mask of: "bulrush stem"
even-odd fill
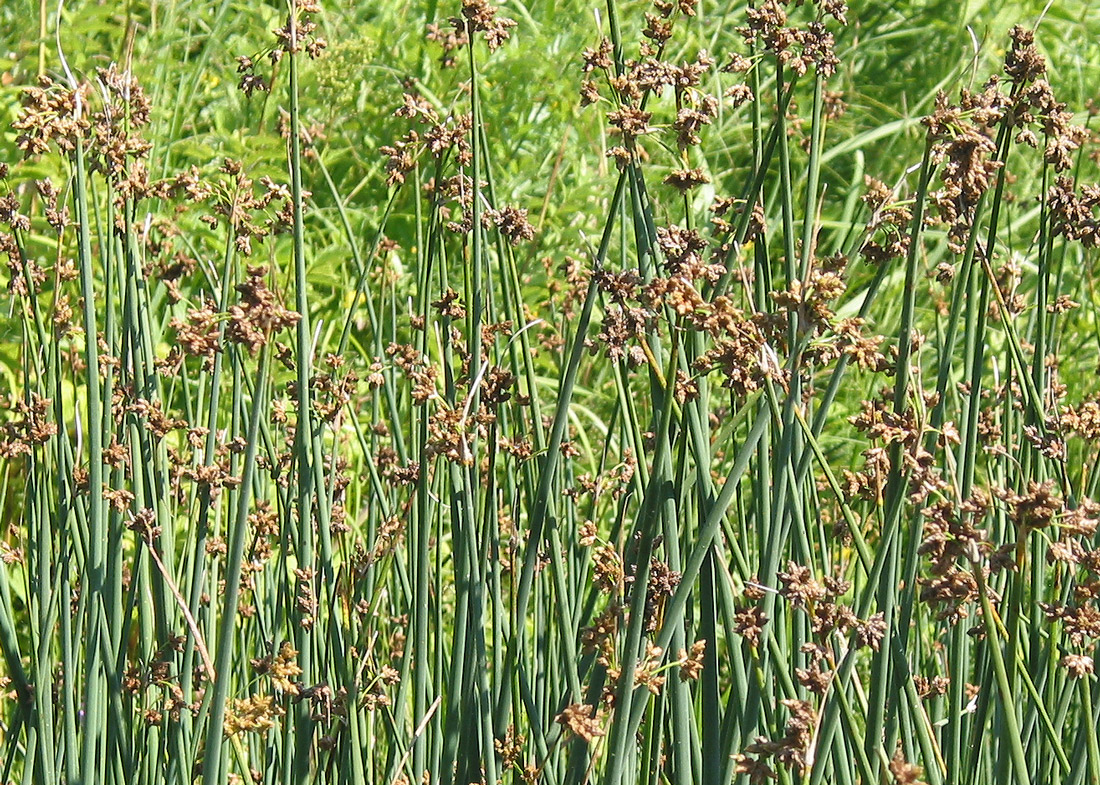
[[[241,482],[236,508],[229,530],[224,572],[225,592],[222,598],[215,657],[215,678],[211,690],[210,708],[203,757],[203,782],[217,785],[227,780],[227,773],[223,766],[226,707],[234,677],[234,663],[239,657],[239,651],[234,643],[239,621],[240,582],[249,527],[248,518],[252,500],[251,488],[255,474],[260,441],[260,427],[270,402],[267,396],[267,384],[270,373],[271,345],[265,345],[261,351],[250,407]]]
[[[109,634],[102,625],[106,566],[106,536],[103,465],[103,433],[104,421],[101,398],[97,314],[96,272],[91,243],[90,190],[88,181],[83,141],[78,141],[72,156],[73,171],[73,191],[78,237],[78,259],[81,295],[84,303],[83,311],[86,413],[84,437],[87,441],[87,558],[84,584],[89,612],[84,642],[85,664],[84,717],[80,771],[83,783],[95,783],[105,726],[105,711],[107,702],[105,669],[110,665],[103,660],[103,644]]]

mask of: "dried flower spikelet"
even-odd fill
[[[1093,674],[1094,670],[1094,665],[1093,658],[1089,656],[1076,654],[1066,654],[1059,663],[1074,678],[1084,678]]]
[[[903,257],[908,251],[910,238],[906,230],[912,219],[912,212],[908,206],[898,201],[890,188],[880,181],[865,175],[866,192],[860,199],[872,210],[865,229],[866,239],[859,253],[872,264],[881,264],[893,258]]]
[[[105,68],[97,68],[97,78],[105,104],[92,115],[91,140],[88,151],[91,155],[91,169],[102,173],[117,186],[125,197],[138,197],[146,195],[150,187],[142,159],[146,158],[151,148],[150,144],[137,132],[150,122],[151,103],[132,73],[120,71],[114,63]]]
[[[622,559],[616,550],[608,545],[597,547],[593,552],[592,557],[594,565],[594,573],[593,580],[602,592],[610,594],[616,591],[622,583],[624,576]]]
[[[186,355],[197,357],[212,357],[222,349],[218,326],[220,321],[219,314],[209,305],[205,304],[199,308],[188,309],[186,317],[174,317],[169,324],[176,332],[176,340]]]
[[[1100,185],[1083,185],[1079,196],[1077,192],[1076,183],[1072,177],[1060,176],[1049,190],[1046,197],[1052,217],[1053,232],[1057,236],[1062,236],[1071,241],[1078,241],[1086,248],[1094,248],[1100,245],[1100,226],[1094,216],[1095,208],[1100,206]],[[1057,305],[1058,309],[1063,309],[1071,303],[1060,299]]]
[[[555,721],[565,727],[575,735],[590,744],[598,737],[605,735],[600,719],[596,713],[596,707],[577,703],[567,707],[555,717]]]
[[[424,452],[426,457],[442,456],[453,463],[466,466],[472,465],[473,457],[468,442],[470,438],[466,430],[469,425],[461,409],[441,407],[430,416],[428,428],[429,436]]]
[[[320,4],[312,0],[293,0],[290,11],[283,26],[272,31],[277,43],[266,51],[266,56],[273,70],[286,54],[296,54],[304,50],[311,59],[319,58],[328,45],[327,41],[317,34],[317,24],[312,18],[321,12]],[[256,73],[257,61],[261,56],[237,56],[238,89],[250,97],[256,92],[271,92],[271,79]],[[311,132],[307,137],[315,137]]]
[[[299,694],[299,685],[291,680],[301,675],[302,671],[296,661],[299,652],[293,648],[289,642],[284,641],[278,653],[271,661],[268,669],[268,673],[277,692],[283,692],[295,695]]]
[[[256,63],[252,57],[242,55],[237,57],[237,71],[239,75],[238,89],[250,98],[255,92],[267,93],[271,88],[270,82],[263,77],[256,74],[255,69]]]
[[[128,490],[121,488],[115,490],[103,485],[103,497],[113,509],[120,513],[129,510],[134,501],[134,495]]]
[[[532,240],[535,236],[535,228],[528,221],[528,213],[527,209],[511,206],[506,206],[498,210],[492,209],[487,211],[482,215],[483,227],[495,226],[503,237],[507,239],[514,247],[524,241]]]
[[[882,640],[887,630],[883,613],[879,612],[856,626],[856,640],[855,644],[857,648],[868,646],[878,652]]]
[[[151,544],[161,535],[161,528],[156,525],[156,516],[154,511],[149,508],[143,508],[133,515],[126,527],[133,531],[147,544]]]
[[[679,676],[681,681],[698,680],[702,672],[704,665],[703,658],[706,647],[706,640],[699,640],[692,644],[690,651],[681,649],[679,653],[680,672]]]
[[[645,686],[652,694],[658,695],[665,682],[666,678],[660,671],[661,662],[664,651],[659,647],[652,644],[647,644],[645,656],[635,669],[633,682],[635,686]]]
[[[243,732],[249,732],[262,734],[275,727],[277,720],[285,715],[285,710],[277,704],[272,696],[262,695],[255,695],[245,699],[234,699],[231,708],[227,711],[224,723],[224,734],[230,737]]]
[[[760,605],[752,605],[734,614],[734,630],[745,639],[751,647],[758,649],[764,626],[768,620],[768,616]]]
[[[320,4],[314,0],[293,0],[291,9],[284,26],[273,31],[278,43],[269,56],[273,63],[278,63],[283,53],[296,54],[304,48],[311,59],[316,59],[327,46],[327,42],[316,35],[317,25],[312,16],[321,13]]]
[[[794,607],[810,607],[814,602],[824,599],[827,595],[825,587],[812,577],[812,571],[807,567],[799,565],[793,562],[788,562],[787,571],[778,573],[778,577],[783,585],[780,593],[790,601]]]
[[[1100,611],[1090,605],[1077,606],[1039,603],[1047,620],[1051,622],[1061,622],[1065,633],[1074,647],[1083,647],[1100,637]],[[1084,667],[1083,663],[1074,661],[1077,667]]]
[[[795,668],[796,678],[800,685],[806,689],[811,693],[820,696],[824,696],[828,690],[828,686],[833,676],[832,672],[824,671],[821,667],[820,662],[815,660],[808,669]]]
[[[765,758],[754,758],[747,754],[737,753],[733,757],[736,763],[735,773],[747,775],[749,782],[755,785],[778,779],[778,775],[772,767],[768,765]],[[762,737],[758,737],[758,743],[767,740]]]
[[[419,134],[414,130],[410,130],[405,136],[390,145],[384,145],[379,148],[380,152],[388,158],[385,165],[387,187],[391,187],[405,183],[407,174],[415,168],[420,140]]]
[[[786,735],[779,740],[770,740],[766,737],[759,736],[745,748],[744,752],[735,756],[738,772],[748,774],[751,782],[763,782],[769,779],[777,779],[777,774],[767,761],[772,760],[800,776],[807,769],[807,756],[812,740],[817,717],[810,703],[801,700],[789,699],[780,702],[791,713],[785,727]]]
[[[1055,492],[1055,484],[1052,479],[1041,483],[1033,481],[1028,483],[1027,491],[1021,494],[1006,492],[1000,495],[1011,507],[1013,520],[1019,528],[1039,529],[1049,527],[1065,509],[1065,503]]]
[[[300,315],[283,307],[274,293],[266,286],[267,267],[261,265],[248,268],[248,279],[235,287],[241,296],[239,304],[230,307],[226,336],[230,341],[244,345],[250,352],[254,352],[266,343],[274,332],[292,327],[299,321]]]
[[[527,739],[521,734],[517,734],[514,725],[509,725],[506,730],[504,739],[494,739],[494,747],[501,760],[504,770],[510,770],[513,766],[518,767],[522,762],[524,747]]]
[[[1009,33],[1012,43],[1005,55],[1004,70],[1009,79],[1018,84],[1026,84],[1031,83],[1046,73],[1046,62],[1034,44],[1034,31],[1017,24]]]
[[[761,44],[764,49],[773,53],[781,64],[789,68],[799,75],[804,75],[812,67],[825,78],[834,75],[839,62],[835,54],[835,40],[820,19],[809,22],[805,28],[788,26],[788,15],[783,3],[778,0],[766,0],[757,7],[750,7],[746,12],[748,25],[738,30],[749,45]],[[822,5],[822,10],[842,24],[846,24],[846,3],[830,0]]]
[[[666,176],[663,182],[667,185],[671,186],[682,193],[685,193],[702,185],[710,182],[709,176],[700,168],[686,169],[673,170],[670,174]]]
[[[462,0],[461,16],[453,17],[450,21],[457,34],[466,36],[467,42],[473,33],[482,32],[490,52],[494,52],[510,38],[510,30],[516,26],[515,20],[497,16],[498,8],[489,4],[486,0]]]
[[[718,112],[720,104],[717,98],[705,94],[698,103],[682,106],[678,111],[672,127],[677,133],[677,146],[681,150],[700,144],[702,129],[706,126],[711,125]]]
[[[614,64],[612,59],[614,52],[613,45],[609,38],[603,36],[596,48],[586,48],[583,53],[583,61],[582,72],[587,74],[598,69],[607,72],[611,71]]]
[[[922,772],[921,767],[908,763],[905,759],[900,748],[889,763],[889,769],[894,779],[895,785],[925,785],[924,781],[920,779]]]
[[[439,44],[442,50],[439,62],[443,69],[456,67],[456,52],[469,43],[469,38],[464,25],[457,29],[453,26],[444,27],[437,23],[427,24],[425,39],[429,41]]]
[[[16,145],[27,159],[44,154],[53,146],[65,154],[73,152],[78,144],[87,138],[92,123],[87,103],[92,92],[91,84],[84,82],[72,89],[57,84],[48,77],[40,76],[37,86],[26,89],[22,96],[23,109],[19,118],[11,124],[14,129],[21,132],[16,140]]]
[[[630,106],[626,106],[608,113],[607,118],[609,123],[622,137],[626,142],[631,142],[639,136],[650,132],[649,122],[652,118],[652,113]]]

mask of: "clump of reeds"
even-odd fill
[[[483,70],[523,27],[483,0],[466,0],[426,32],[441,54],[438,92],[413,79],[393,102],[403,131],[378,151],[389,199],[363,242],[310,112],[301,74],[325,49],[318,4],[294,0],[266,50],[239,58],[241,93],[283,104],[281,180],[230,159],[153,176],[153,104],[130,71],[113,66],[28,87],[15,129],[26,163],[0,172],[0,246],[8,258],[9,321],[22,340],[0,439],[9,524],[0,555],[0,644],[5,685],[3,779],[22,782],[685,783],[1100,782],[1094,649],[1100,633],[1097,477],[1100,393],[1080,382],[1095,372],[1089,263],[1098,244],[1092,132],[1057,99],[1031,29],[1014,27],[1002,68],[979,89],[941,92],[922,124],[923,151],[893,186],[860,171],[846,185],[827,161],[845,105],[837,80],[850,12],[842,1],[752,4],[731,52],[685,51],[677,40],[700,10],[694,0],[657,1],[637,19],[620,17],[615,1],[575,68],[581,104],[603,124],[599,242],[545,243],[532,206],[508,200],[496,177],[507,131],[485,120],[497,89]],[[327,242],[351,260],[338,312],[313,301],[316,252]],[[733,116],[743,123],[737,166],[722,171],[717,151]]]

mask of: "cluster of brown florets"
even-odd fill
[[[415,121],[421,125],[421,130],[413,129],[391,144],[381,146],[380,150],[386,157],[386,184],[391,187],[402,185],[415,168],[422,153],[426,152],[437,162],[441,171],[444,164],[452,163],[459,169],[454,175],[426,180],[423,186],[425,194],[435,202],[449,232],[466,236],[473,230],[473,209],[476,190],[474,181],[465,173],[472,161],[473,118],[471,114],[452,114],[442,118],[428,101],[412,87],[403,97],[403,104],[393,114],[398,117]],[[484,229],[496,228],[502,237],[514,246],[535,238],[535,229],[529,221],[526,209],[511,205],[490,208],[481,211],[481,224]],[[477,183],[478,188],[484,188],[486,183]],[[470,9],[480,4],[472,3]]]
[[[944,500],[924,508],[924,538],[917,552],[929,558],[931,563],[931,576],[920,580],[921,588],[920,599],[937,611],[937,618],[953,625],[969,616],[968,606],[979,597],[978,584],[973,574],[973,569],[989,570],[984,561],[996,550],[986,537],[986,531],[975,526],[984,518],[989,502],[987,495],[977,491],[960,505]]]
[[[276,43],[260,55],[237,57],[238,89],[250,97],[256,92],[270,92],[273,80],[256,73],[257,60],[266,57],[273,73],[286,54],[297,54],[304,50],[312,60],[320,57],[328,45],[326,40],[317,34],[317,24],[312,17],[321,12],[320,4],[312,0],[294,0],[284,25],[272,31]]]
[[[804,27],[788,26],[787,2],[778,0],[766,0],[760,6],[747,9],[748,24],[739,31],[749,45],[760,45],[775,56],[778,62],[800,76],[805,74],[812,68],[825,78],[834,74],[839,63],[834,51],[835,45],[834,38],[819,18],[810,22]],[[832,17],[841,24],[847,24],[846,14],[847,8],[845,2],[823,2],[821,12]]]
[[[228,321],[225,334],[228,340],[241,345],[253,353],[266,344],[275,332],[292,327],[299,321],[301,315],[285,308],[281,303],[276,293],[267,287],[268,268],[262,264],[248,268],[248,278],[235,286],[240,298],[238,302],[228,308]]]
[[[427,25],[426,39],[440,46],[441,52],[439,63],[445,69],[456,67],[457,52],[469,44],[472,34],[482,33],[491,53],[497,51],[510,37],[510,31],[517,26],[514,20],[498,15],[499,9],[484,0],[463,0],[460,15],[450,19],[449,24],[431,23]]]
[[[12,401],[7,408],[14,408],[16,415],[14,419],[0,424],[0,457],[8,459],[31,453],[35,448],[44,444],[59,431],[52,412],[52,400],[32,392],[27,399],[19,398]]]
[[[131,72],[121,72],[114,63],[106,68],[97,69],[97,80],[102,87],[105,103],[92,114],[91,136],[87,151],[91,156],[91,169],[98,171],[117,186],[133,192],[129,196],[137,198],[145,195],[150,183],[143,162],[152,147],[138,132],[150,122],[151,105],[141,86]]]
[[[316,35],[317,25],[312,17],[321,12],[320,4],[314,0],[293,0],[291,10],[283,27],[273,31],[279,44],[275,50],[290,54],[296,54],[304,49],[311,58],[317,58],[327,46],[326,40]],[[272,60],[275,64],[282,56],[272,56]]]
[[[590,555],[593,571],[593,583],[602,593],[610,596],[610,600],[603,610],[581,633],[582,650],[587,654],[595,654],[597,663],[607,671],[607,678],[602,692],[601,703],[608,708],[614,707],[617,684],[623,672],[617,659],[617,634],[625,625],[634,591],[645,591],[643,611],[643,631],[648,636],[659,629],[666,601],[673,595],[680,582],[680,573],[670,568],[667,563],[654,556],[649,559],[645,585],[640,585],[638,571],[641,566],[634,560],[635,554],[628,550],[625,558],[613,544],[604,543],[592,548]],[[681,650],[677,659],[668,665],[664,664],[665,651],[651,642],[647,642],[644,654],[635,665],[632,680],[633,687],[643,686],[657,695],[666,682],[666,671],[675,665],[679,666],[681,680],[697,679],[702,669],[706,641],[696,641],[689,650]],[[583,547],[590,547],[598,541],[595,524],[588,520],[581,528],[588,530],[587,541],[582,542]],[[585,483],[592,488],[597,483],[589,478]]]
[[[896,407],[891,401],[892,392],[884,387],[876,398],[862,401],[860,413],[850,417],[848,421],[871,441],[880,442],[863,452],[864,465],[858,472],[844,471],[846,491],[849,498],[862,498],[868,500],[881,500],[887,476],[891,470],[892,462],[889,452],[893,445],[899,447],[900,466],[908,483],[910,504],[921,504],[932,494],[945,488],[947,483],[935,465],[934,456],[927,448],[924,437],[928,426],[913,406]],[[953,425],[946,424],[940,441],[958,441]],[[926,394],[924,404],[930,408],[938,402],[936,394]]]
[[[640,107],[644,98],[651,94],[658,94],[665,87],[673,87],[676,101],[676,115],[670,127],[676,132],[676,144],[682,152],[701,143],[701,130],[713,122],[719,111],[719,99],[697,90],[701,80],[714,64],[714,59],[702,50],[693,62],[685,62],[677,66],[650,56],[640,61],[628,61],[622,74],[608,76],[608,81],[620,105],[606,114],[612,133],[622,141],[607,152],[621,169],[639,155],[636,145],[638,138],[652,132],[653,113]],[[665,179],[668,184],[685,191],[709,181],[703,172],[688,168],[675,170]],[[590,103],[598,93],[593,93],[594,84],[589,79],[582,91],[583,102]]]
[[[1013,85],[1011,113],[1012,127],[1019,128],[1015,141],[1036,148],[1042,143],[1035,131],[1041,131],[1044,142],[1044,161],[1058,172],[1066,171],[1073,165],[1072,154],[1091,138],[1087,128],[1072,124],[1073,114],[1066,111],[1066,104],[1056,101],[1051,85],[1042,77],[1046,72],[1046,63],[1034,43],[1034,31],[1016,25],[1010,32],[1012,44],[1005,56],[1004,71]]]
[[[1086,128],[1072,123],[1073,116],[1055,97],[1049,83],[1041,78],[1047,66],[1034,45],[1034,32],[1018,26],[1011,31],[1012,45],[1006,54],[1004,69],[1010,81],[1010,94],[1003,93],[999,77],[993,76],[977,94],[964,89],[957,104],[950,104],[946,94],[937,95],[936,110],[923,121],[934,144],[932,159],[940,168],[941,188],[930,195],[939,217],[948,227],[949,248],[957,254],[966,250],[978,201],[993,185],[1004,165],[1005,151],[998,149],[995,140],[996,130],[1003,125],[1015,132],[1012,138],[1016,143],[1043,150],[1043,161],[1059,173],[1072,167],[1075,153],[1092,137]],[[1096,201],[1089,189],[1080,200],[1073,192],[1072,181],[1060,180],[1048,195],[1053,203],[1056,231],[1089,244],[1094,243],[1092,209]]]
[[[56,83],[47,76],[41,76],[36,87],[27,88],[22,95],[23,111],[20,117],[12,124],[13,128],[21,132],[15,142],[26,158],[45,154],[54,146],[63,153],[72,153],[86,140],[91,127],[91,121],[88,103],[92,90],[91,83],[84,82],[74,87],[66,87]]]
[[[629,492],[637,467],[637,461],[631,449],[627,448],[623,451],[622,461],[617,465],[595,476],[586,472],[577,476],[574,487],[565,489],[562,495],[577,504],[584,504],[589,511],[589,517],[579,524],[577,534],[578,543],[583,547],[592,547],[598,540],[598,528],[594,520],[597,516],[605,496],[613,503],[619,502],[625,494]]]
[[[46,76],[40,77],[38,86],[25,89],[22,97],[23,111],[12,127],[21,132],[16,141],[26,158],[38,157],[55,148],[64,155],[74,154],[79,148],[91,171],[101,173],[112,186],[112,198],[116,207],[115,228],[121,233],[136,201],[147,197],[166,198],[170,183],[150,179],[145,163],[151,146],[140,133],[150,121],[150,103],[141,86],[129,71],[121,71],[114,63],[96,71],[95,84],[85,81],[70,87],[62,86]],[[35,186],[44,203],[44,215],[48,224],[58,233],[69,225],[68,209],[59,204],[60,189],[41,179]]]
[[[426,39],[439,45],[442,51],[439,62],[441,67],[445,69],[455,67],[457,63],[457,53],[470,42],[463,23],[457,30],[453,25],[442,25],[434,22],[427,25],[426,34]]]
[[[297,661],[298,653],[289,642],[284,641],[276,653],[265,657],[252,659],[250,663],[256,674],[270,678],[273,687],[277,693],[284,693],[292,695],[298,695],[301,688],[296,678],[303,673]]]
[[[992,137],[995,126],[1004,117],[1007,101],[999,89],[999,82],[994,78],[977,94],[964,90],[958,105],[951,105],[946,94],[941,92],[937,95],[935,112],[922,121],[928,130],[929,138],[935,140],[932,156],[933,163],[941,166],[940,177],[943,187],[930,195],[942,221],[949,225],[949,243],[953,252],[960,253],[964,250],[979,199],[993,184],[995,176],[1004,164],[997,157],[998,149]]]
[[[861,249],[861,253],[867,261],[876,264],[883,263],[891,259],[905,256],[909,249],[910,237],[907,230],[912,220],[912,212],[907,204],[898,200],[891,189],[880,181],[868,176],[865,180],[866,192],[861,198],[871,212],[865,228],[866,239]]]
[[[286,710],[277,702],[273,695],[256,694],[242,699],[234,699],[225,716],[224,723],[224,732],[227,737],[232,737],[242,733],[254,733],[262,735],[276,727],[278,721],[286,714]]]
[[[309,381],[314,392],[313,405],[319,421],[327,423],[334,423],[353,400],[358,390],[360,380],[357,372],[344,366],[343,358],[337,355],[329,355],[325,361],[330,370],[316,375]]]
[[[517,26],[515,21],[498,15],[498,8],[489,4],[486,0],[462,0],[461,15],[450,20],[457,36],[464,37],[467,42],[474,33],[483,33],[490,52],[497,51],[509,38],[511,29]]]
[[[644,108],[649,97],[658,95],[666,88],[671,88],[675,101],[675,117],[669,125],[676,133],[676,142],[681,154],[679,163],[665,178],[665,183],[684,193],[711,181],[703,168],[689,165],[687,150],[701,143],[700,129],[712,123],[719,110],[719,99],[699,89],[702,80],[711,70],[716,61],[705,51],[700,51],[694,60],[676,64],[663,59],[665,45],[671,37],[677,10],[680,16],[695,15],[694,3],[670,3],[658,1],[653,4],[657,13],[647,13],[638,58],[622,60],[607,37],[602,38],[595,47],[583,50],[581,106],[601,101],[599,75],[610,90],[610,101],[614,106],[606,113],[611,132],[621,142],[608,149],[607,154],[621,170],[635,160],[647,160],[648,154],[638,146],[639,138],[654,131],[652,112]]]
[[[237,252],[250,256],[253,250],[253,241],[288,231],[293,222],[293,205],[289,187],[265,176],[260,179],[261,190],[257,193],[256,185],[241,163],[232,159],[226,159],[218,171],[224,178],[217,179],[204,176],[194,165],[171,180],[172,193],[194,204],[209,202],[212,213],[199,218],[209,229],[216,229],[221,221],[225,222],[232,234]],[[193,260],[177,258],[163,269],[161,280],[174,282],[193,269]],[[170,285],[171,294],[176,299],[180,298],[178,288]],[[303,198],[308,198],[309,192],[303,190]]]
[[[569,730],[572,734],[590,744],[598,738],[606,734],[603,718],[597,711],[596,706],[581,704],[571,704],[555,717],[555,721]]]
[[[777,576],[781,584],[779,592],[792,606],[806,613],[810,620],[812,634],[817,642],[806,647],[803,653],[815,655],[816,660],[832,662],[830,636],[834,633],[852,637],[856,648],[869,647],[877,651],[885,632],[884,615],[878,613],[861,620],[852,609],[841,602],[841,598],[851,590],[851,582],[830,576],[821,581],[813,577],[812,569],[792,561]],[[818,664],[798,676],[801,680],[816,684],[828,677]],[[746,592],[749,599],[756,595],[752,592]]]
[[[529,223],[527,210],[513,206],[505,206],[499,209],[491,209],[485,212],[482,217],[482,223],[484,227],[495,226],[500,233],[511,245],[516,246],[522,242],[532,240],[535,236],[535,227]]]
[[[744,312],[724,295],[706,297],[704,290],[731,274],[747,283],[745,271],[728,271],[728,263],[742,244],[764,234],[763,207],[753,202],[748,219],[735,225],[724,216],[732,210],[743,213],[746,207],[729,198],[715,203],[713,224],[718,242],[710,251],[711,260],[705,262],[709,245],[696,231],[673,226],[657,228],[657,246],[662,252],[665,273],[644,284],[601,272],[601,289],[613,300],[605,311],[598,342],[609,358],[637,365],[653,361],[645,354],[645,337],[666,313],[690,327],[708,332],[714,340],[713,347],[695,361],[696,372],[722,371],[723,385],[743,396],[763,387],[769,377],[786,386],[789,371],[780,358],[789,352],[785,320],[769,313]],[[638,139],[654,130],[653,115],[644,101],[671,86],[677,113],[672,124],[682,159],[665,178],[665,183],[685,194],[710,181],[706,169],[688,164],[688,151],[701,142],[701,131],[717,114],[719,101],[698,88],[716,61],[705,52],[679,66],[661,59],[662,48],[671,35],[674,5],[661,3],[658,14],[649,14],[639,60],[618,61],[614,45],[606,38],[584,52],[582,70],[586,76],[582,92],[584,104],[599,100],[600,92],[595,76],[603,75],[614,103],[607,120],[622,143],[607,152],[621,168],[640,158]],[[877,349],[880,339],[863,336],[858,319],[836,320],[831,305],[845,290],[842,274],[847,260],[839,256],[812,264],[805,280],[792,282],[789,290],[772,296],[798,326],[798,334],[810,347],[804,356],[812,363],[823,364],[846,353],[856,358],[863,369],[886,370],[886,361]],[[751,10],[747,36],[754,45],[764,36],[784,52],[792,52],[791,44],[780,46],[779,28],[786,30],[786,12],[774,2],[761,10]],[[827,75],[831,74],[831,38],[814,26],[788,38],[799,43],[800,55]],[[690,400],[696,382],[681,372],[675,381],[678,399]],[[734,54],[722,71],[743,72],[752,68],[751,60]],[[826,3],[822,12],[844,22],[843,3]],[[740,102],[751,97],[751,91],[729,93]]]
[[[1100,185],[1090,184],[1082,186],[1078,195],[1075,179],[1067,176],[1060,176],[1049,190],[1046,197],[1051,214],[1053,233],[1070,241],[1078,241],[1086,248],[1095,248],[1100,246],[1100,225],[1096,217],[1096,209],[1100,204]]]
[[[1100,549],[1092,547],[1100,521],[1100,505],[1086,497],[1072,507],[1056,494],[1051,483],[1031,483],[1026,493],[1018,494],[1006,491],[1001,494],[1009,504],[1018,529],[1024,533],[1031,528],[1051,529],[1046,557],[1047,561],[1072,580],[1072,592],[1059,601],[1040,604],[1048,623],[1059,625],[1076,651],[1068,652],[1059,663],[1074,677],[1083,678],[1094,673],[1092,651],[1100,637]]]
[[[657,276],[643,286],[640,278],[633,272],[614,273],[598,271],[598,286],[612,301],[605,310],[598,340],[590,345],[605,352],[614,361],[625,360],[634,367],[651,361],[646,351],[647,336],[666,312],[679,323],[705,333],[713,339],[712,346],[695,361],[693,370],[704,374],[718,370],[723,376],[723,386],[745,395],[762,387],[768,376],[784,381],[785,373],[767,342],[776,335],[776,323],[766,314],[748,314],[736,306],[730,297],[720,296],[707,300],[699,287],[718,280],[726,270],[724,266],[707,261],[704,251],[708,244],[698,232],[675,226],[658,228],[657,243],[663,258],[662,267],[667,276]],[[685,377],[679,380],[684,394],[690,392],[691,380]]]
[[[784,735],[781,739],[772,740],[760,735],[742,753],[735,756],[737,772],[748,776],[750,782],[759,783],[778,778],[771,762],[777,763],[800,777],[807,767],[807,758],[818,717],[809,701],[794,699],[780,701],[789,713]]]

